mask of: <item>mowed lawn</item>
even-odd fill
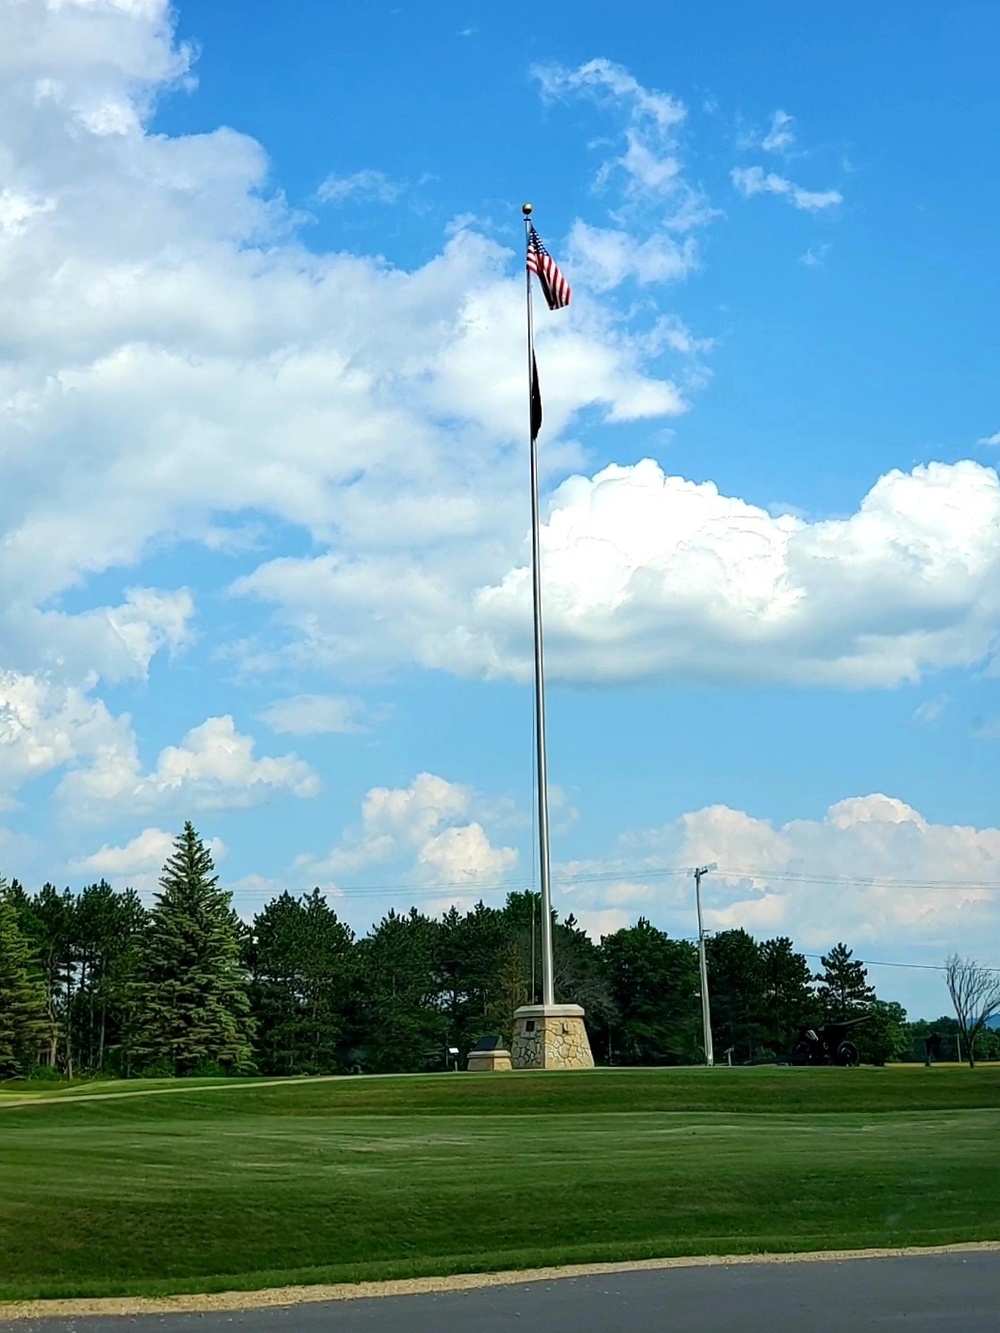
[[[1000,1239],[1000,1069],[904,1068],[880,1070],[807,1069],[596,1071],[591,1074],[451,1075],[231,1084],[81,1087],[23,1105],[15,1089],[0,1095],[0,1299],[81,1294],[158,1293],[453,1272],[590,1260]]]

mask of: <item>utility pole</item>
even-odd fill
[[[707,962],[701,900],[701,880],[704,875],[717,868],[716,862],[693,870],[696,887],[696,899],[698,926],[698,940],[700,983],[704,1050],[706,1067],[714,1066],[714,1057],[711,1022]]]

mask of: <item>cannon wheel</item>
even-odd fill
[[[851,1041],[842,1041],[837,1048],[835,1062],[839,1067],[856,1067],[859,1063],[859,1053],[857,1048]]]
[[[796,1066],[808,1065],[811,1063],[812,1049],[809,1043],[803,1041],[798,1043],[793,1049],[791,1059],[791,1063]]]

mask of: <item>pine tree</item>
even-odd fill
[[[19,925],[17,911],[4,881],[0,878],[0,1078],[16,1077],[37,1060],[40,1050],[48,1040],[49,1026],[44,985],[32,976],[29,947]]]
[[[763,1041],[774,1054],[782,1054],[794,1046],[798,1030],[810,1020],[817,1021],[813,1016],[816,1003],[812,988],[813,975],[806,957],[795,950],[790,937],[777,937],[762,942],[760,949],[762,988],[760,1000],[760,1015]]]
[[[421,1071],[440,1065],[447,1035],[447,1019],[440,1005],[440,988],[436,968],[440,924],[412,908],[405,916],[390,910],[359,947],[360,1034],[363,1045],[358,1048],[358,1064],[376,1073]]]
[[[824,1015],[831,1020],[838,1020],[857,1016],[868,1011],[876,997],[875,989],[867,982],[867,971],[862,962],[853,959],[853,952],[843,943],[839,943],[826,955],[822,956],[821,961],[824,971],[815,975],[818,983],[817,997]]]
[[[76,992],[76,1012],[73,1027],[77,1035],[80,1065],[92,1071],[123,1070],[121,1045],[130,1001],[137,976],[149,915],[134,890],[129,888],[119,892],[103,881],[83,888],[77,902],[76,923],[77,927],[76,946],[79,970]]]
[[[297,900],[286,892],[266,905],[254,921],[252,931],[244,946],[244,957],[251,977],[250,994],[257,1023],[257,1049],[262,1072],[279,1074],[328,1073],[340,1068],[354,980],[353,931],[339,920],[319,888]]]
[[[130,1051],[134,1067],[162,1069],[179,1077],[213,1065],[234,1072],[249,1072],[253,1068],[251,1042],[253,1030],[245,976],[239,964],[239,923],[231,906],[231,895],[219,888],[211,855],[190,822],[186,823],[163,870],[147,931],[140,975],[136,988]]]

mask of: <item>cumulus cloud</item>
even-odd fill
[[[401,863],[417,883],[475,887],[498,883],[516,863],[518,854],[515,848],[494,846],[481,822],[471,817],[476,802],[473,790],[427,772],[419,774],[407,788],[373,787],[363,800],[361,826],[347,832],[339,845],[323,858],[301,856],[296,864],[299,871],[322,880],[338,878],[378,864]]]
[[[318,795],[320,780],[310,766],[294,755],[255,758],[253,739],[238,732],[231,716],[213,717],[188,732],[180,746],[164,747],[152,772],[143,773],[134,733],[120,729],[112,743],[96,751],[91,765],[65,774],[57,789],[66,809],[77,819],[98,819],[164,809],[205,810],[243,808],[255,805],[278,792],[288,792],[302,799]]]
[[[789,934],[805,949],[824,949],[841,937],[859,946],[879,945],[891,957],[916,944],[944,953],[981,948],[984,938],[1000,946],[996,915],[1000,879],[1000,829],[934,824],[901,800],[877,793],[836,802],[821,819],[799,819],[780,825],[720,804],[686,814],[662,828],[625,834],[616,855],[600,861],[570,863],[557,869],[561,900],[582,913],[643,913],[681,935],[693,934],[694,911],[691,867],[715,861],[719,867],[702,884],[707,925],[711,929],[745,928],[757,935]]]
[[[761,194],[771,194],[786,198],[797,209],[813,212],[826,210],[843,202],[843,194],[834,188],[820,191],[809,190],[776,173],[756,165],[749,167],[738,167],[731,170],[731,179],[736,188],[746,199]]]
[[[509,534],[510,496],[523,424],[522,294],[513,254],[468,226],[458,228],[439,255],[410,272],[373,257],[309,253],[294,234],[298,219],[268,187],[266,154],[256,141],[228,129],[175,138],[146,129],[157,94],[186,78],[191,54],[172,42],[167,0],[96,5],[25,0],[0,8],[0,148],[5,174],[0,253],[0,310],[7,352],[0,373],[0,583],[5,603],[36,610],[95,574],[136,563],[154,546],[185,538],[219,545],[230,516],[274,518],[351,551],[405,538],[421,543],[476,532],[488,543]],[[550,441],[587,408],[614,421],[636,420],[683,410],[683,394],[656,366],[664,350],[582,297],[563,318],[539,330]],[[647,278],[668,263],[652,249],[641,262]]]
[[[748,816],[736,821],[720,807],[685,817],[681,858],[713,845],[733,902],[712,911],[713,922],[722,927],[761,913],[807,944],[822,944],[839,932],[861,942],[922,939],[947,949],[957,937],[970,942],[984,927],[992,930],[1000,878],[1000,830],[932,824],[905,802],[880,794],[846,799],[830,807],[823,820],[798,820],[777,828]],[[828,879],[827,884],[795,879],[797,874]],[[747,865],[756,870],[750,875],[739,873]]]
[[[814,521],[770,512],[719,492],[716,486],[667,475],[649,459],[632,466],[611,465],[592,477],[572,476],[552,493],[542,534],[549,672],[553,677],[585,684],[676,676],[726,683],[760,681],[856,688],[894,686],[936,668],[974,665],[994,651],[1000,636],[1000,482],[995,471],[970,461],[923,466],[882,476],[850,517]],[[530,567],[522,562],[477,587],[474,569],[429,561],[421,567],[388,555],[369,562],[318,558],[273,561],[242,582],[239,589],[274,600],[312,658],[344,663],[364,649],[381,661],[404,661],[474,676],[528,678],[530,671]]]
[[[93,699],[81,687],[61,685],[33,675],[0,670],[0,808],[11,803],[14,794],[25,782],[65,765],[80,763],[128,743],[130,734],[128,720],[114,718],[101,701]]]
[[[143,893],[155,890],[162,868],[172,853],[176,834],[157,827],[149,827],[144,829],[127,843],[119,846],[106,844],[92,854],[76,859],[70,863],[70,870],[77,874],[98,876],[118,887],[130,886]],[[226,856],[228,849],[220,837],[204,839],[216,863]]]
[[[977,440],[977,444],[983,446],[1000,446],[1000,431]]]
[[[192,595],[186,588],[170,591],[148,588],[130,588],[123,603],[70,614],[61,610],[33,605],[29,599],[13,598],[0,603],[0,659],[7,667],[30,673],[36,670],[51,680],[84,684],[90,689],[98,680],[115,682],[127,679],[145,679],[154,656],[163,649],[173,655],[183,650],[194,638],[191,623],[195,610]]]
[[[447,570],[457,563],[475,588],[518,558],[522,526],[524,393],[522,275],[514,254],[468,222],[453,227],[441,253],[410,271],[373,256],[309,252],[298,237],[299,218],[269,183],[267,154],[258,142],[229,128],[177,137],[149,130],[158,96],[193,86],[191,50],[175,42],[168,0],[21,0],[0,7],[0,297],[5,352],[0,371],[0,635],[0,777],[6,802],[32,776],[65,768],[58,795],[80,817],[250,804],[279,791],[310,796],[318,779],[295,755],[259,759],[228,718],[212,718],[146,768],[129,717],[116,717],[96,695],[102,683],[145,679],[155,653],[180,653],[193,639],[194,601],[189,590],[131,587],[111,606],[86,606],[91,582],[186,540],[228,551],[235,532],[288,524],[305,532],[356,596],[377,607],[393,589],[411,591],[436,637],[454,591]],[[697,341],[670,320],[637,334],[583,291],[571,310],[537,331],[544,376],[548,468],[579,465],[577,446],[558,442],[584,410],[614,423],[649,420],[685,411],[692,380],[666,372],[663,360],[690,361]],[[347,730],[374,721],[346,699],[300,696],[273,704],[265,719],[285,735]],[[684,246],[651,245],[630,261],[590,238],[605,277],[629,264],[640,281],[654,281],[688,262]],[[328,179],[321,192],[330,201],[373,194],[386,199],[398,186],[376,172]],[[649,133],[670,133],[670,100],[620,84]],[[285,647],[247,645],[246,662],[267,665],[303,648],[291,624]],[[360,636],[355,656],[362,669],[403,659]],[[451,834],[427,856],[445,858],[462,841]],[[245,586],[265,593],[273,572],[268,566]],[[337,650],[310,663],[343,662]]]

